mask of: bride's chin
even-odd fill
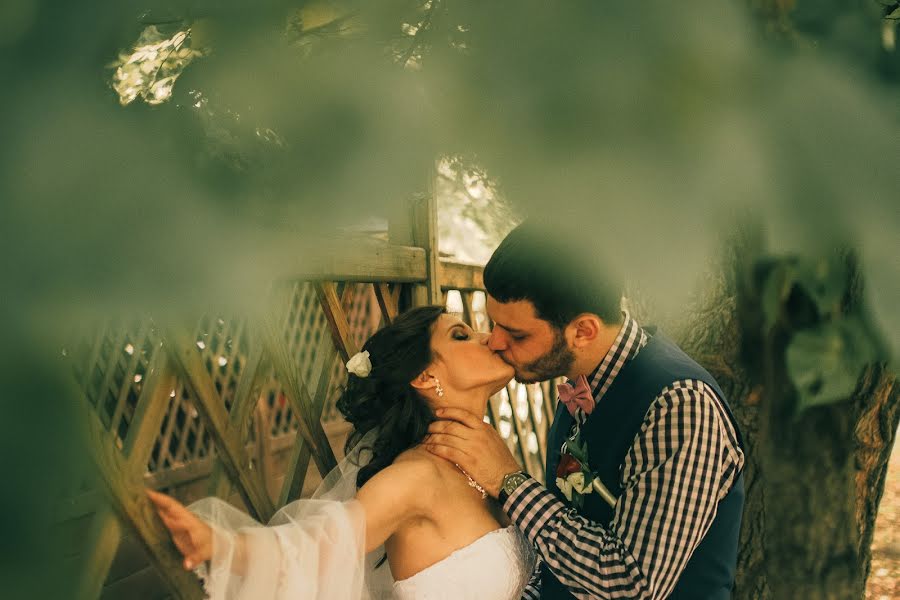
[[[513,378],[515,372],[511,370],[508,376],[505,377],[496,381],[495,384],[491,390],[490,395],[492,396],[505,388]]]

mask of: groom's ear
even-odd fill
[[[591,313],[582,313],[574,318],[568,327],[573,332],[572,343],[575,348],[581,348],[589,345],[595,341],[601,333],[602,327],[602,323],[598,316]]]

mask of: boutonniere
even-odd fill
[[[566,442],[565,451],[560,458],[556,473],[556,484],[566,499],[579,509],[583,508],[584,496],[592,492],[593,488],[592,484],[595,476],[588,463],[587,448],[579,440],[580,435],[576,434]]]
[[[609,504],[614,507],[616,500],[589,466],[587,446],[580,441],[580,430],[566,442],[565,451],[561,456],[556,472],[556,484],[565,497],[578,509],[582,509],[586,495],[595,491]]]

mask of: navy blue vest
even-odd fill
[[[633,360],[626,362],[582,428],[582,438],[587,444],[590,465],[610,492],[617,497],[621,494],[621,469],[650,405],[664,388],[679,380],[690,379],[702,381],[712,387],[725,406],[743,448],[737,425],[722,391],[712,376],[669,340],[659,333],[653,335],[653,328],[644,328],[652,337]],[[744,499],[742,474],[729,492],[719,503],[716,517],[709,530],[692,555],[669,598],[699,600],[729,600],[735,575],[738,542]],[[572,426],[573,419],[560,402],[548,438],[547,461],[547,487],[562,500],[566,502],[555,482],[555,472],[560,458],[560,449]],[[594,492],[584,496],[584,507],[578,512],[588,519],[605,526],[612,521],[614,510]],[[574,598],[543,563],[541,599],[553,600]]]

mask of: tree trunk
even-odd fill
[[[862,561],[864,577],[868,579],[871,562],[871,549],[878,509],[884,492],[888,464],[900,421],[900,404],[895,377],[881,366],[868,369],[862,380],[860,391],[854,399],[858,414],[855,433],[856,440],[855,467],[856,521],[860,530],[859,553]]]
[[[795,598],[824,599],[863,598],[871,557],[872,534],[900,414],[895,376],[883,364],[869,366],[860,375],[856,390],[847,400],[797,411],[797,395],[786,368],[785,353],[796,324],[809,317],[795,314],[793,323],[765,327],[758,283],[762,263],[760,236],[745,236],[733,239],[689,314],[669,328],[680,345],[714,375],[727,395],[746,442],[746,497],[734,598],[744,600]],[[854,310],[860,306],[862,289],[851,261],[846,310]],[[805,311],[801,300],[799,307],[787,306],[786,311]]]

